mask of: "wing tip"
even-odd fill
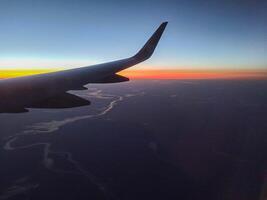
[[[168,21],[164,21],[164,23],[163,21],[161,25],[165,26],[166,27],[168,23]]]
[[[134,57],[140,62],[141,62],[149,58],[150,58],[154,51],[165,29],[168,23],[168,21],[165,21],[161,23],[161,24],[149,39],[143,47]]]

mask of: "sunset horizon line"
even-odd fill
[[[120,75],[129,77],[131,79],[267,79],[267,70],[263,69],[131,69],[129,70],[125,70],[118,73]],[[0,79],[11,78],[34,75],[39,74],[49,73],[63,70],[67,70],[65,68],[35,69],[15,69],[9,68],[11,69],[0,69]]]

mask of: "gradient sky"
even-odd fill
[[[228,0],[223,1],[211,0],[182,1],[160,0],[148,1],[144,0],[138,1],[113,1],[57,0],[0,0],[0,22],[1,26],[0,37],[0,69],[25,68],[36,68],[75,67],[110,61],[130,56],[137,52],[162,21],[170,21],[166,31],[155,53],[151,59],[134,68],[137,69],[220,69],[267,69],[267,1]]]

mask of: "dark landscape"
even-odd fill
[[[71,92],[90,101],[91,105],[83,107],[66,109],[31,109],[29,113],[15,114],[0,114],[1,139],[0,162],[0,199],[22,200],[39,199],[171,199],[191,200],[195,199],[218,200],[262,200],[266,198],[266,159],[267,153],[266,146],[267,80],[155,80],[145,81],[138,80],[117,84],[109,84],[105,85],[91,84],[87,85],[89,90]]]

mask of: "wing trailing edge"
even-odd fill
[[[107,77],[100,80],[93,82],[96,83],[117,83],[129,81],[129,78],[127,77],[122,76],[117,74],[113,74],[113,75]]]

